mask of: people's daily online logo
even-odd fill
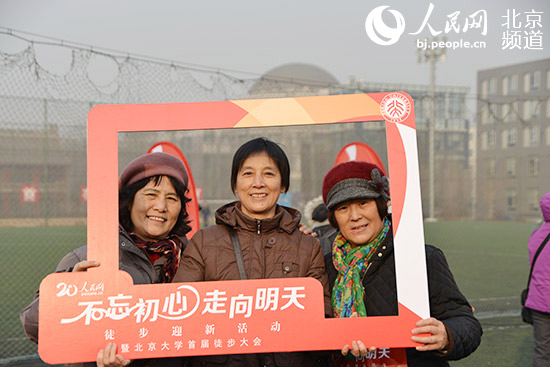
[[[390,6],[380,6],[371,11],[368,15],[365,22],[365,29],[367,34],[371,40],[379,45],[383,45],[383,46],[395,44],[404,32],[405,28],[405,20],[403,16],[399,11],[393,9],[387,10],[395,17],[396,27],[394,28],[390,27],[385,24],[382,18],[382,13]]]
[[[408,35],[417,36],[426,30],[430,33],[432,38],[425,37],[416,39],[416,46],[423,50],[429,49],[446,48],[456,49],[461,48],[486,48],[486,41],[482,39],[487,35],[488,27],[488,15],[486,10],[481,9],[469,14],[463,14],[458,10],[446,15],[445,19],[438,18],[433,16],[434,4],[430,3],[424,18],[415,32],[408,33]],[[500,16],[499,24],[502,29],[502,49],[519,49],[542,50],[542,16],[544,12],[537,11],[533,9],[523,12],[512,9],[507,9],[505,15]],[[386,5],[374,8],[365,18],[365,30],[368,37],[375,43],[382,46],[388,46],[397,43],[405,32],[406,28],[406,20],[401,12]],[[467,41],[461,38],[457,40],[447,40],[447,36],[459,35],[476,32],[480,36],[480,41]],[[436,39],[439,35],[443,35],[443,40]],[[414,26],[416,22],[411,22]]]

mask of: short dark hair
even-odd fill
[[[235,153],[233,157],[231,176],[231,188],[233,192],[235,192],[238,173],[247,158],[252,155],[257,153],[266,152],[268,156],[272,159],[277,166],[281,176],[281,185],[284,189],[284,193],[289,190],[290,180],[290,165],[286,154],[278,144],[264,137],[260,137],[251,140],[241,145]]]
[[[156,187],[160,184],[162,177],[168,177],[174,187],[181,202],[181,209],[176,222],[169,234],[175,234],[182,237],[187,233],[191,231],[189,216],[187,209],[187,203],[192,200],[186,196],[188,189],[182,182],[170,176],[157,175],[155,176],[147,177],[127,186],[122,187],[119,191],[119,222],[125,230],[130,232],[133,231],[133,224],[131,220],[131,207],[136,193],[151,181],[153,181]]]
[[[366,199],[369,200],[374,200],[377,206],[378,213],[382,220],[387,217],[392,221],[388,213],[388,207],[386,199],[381,196],[374,199]],[[334,213],[338,206],[360,199],[354,199],[340,204],[333,209],[328,211],[328,220],[332,227],[339,229]]]

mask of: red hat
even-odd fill
[[[339,164],[333,167],[324,177],[322,188],[323,201],[329,210],[333,210],[338,205],[346,201],[356,199],[374,199],[383,196],[387,201],[389,198],[389,181],[382,170],[376,165],[371,163],[360,161],[347,161]]]
[[[164,175],[172,177],[181,182],[187,187],[188,185],[188,174],[182,161],[173,155],[161,152],[156,152],[152,153],[146,154],[135,159],[126,166],[119,177],[119,189],[132,184],[145,178],[160,175]]]

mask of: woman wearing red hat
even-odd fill
[[[323,199],[328,210],[329,223],[339,231],[332,245],[332,253],[325,257],[331,292],[334,317],[371,316],[386,316],[398,314],[391,214],[388,213],[389,193],[389,180],[376,165],[365,162],[351,161],[334,166],[326,175],[323,181]],[[406,350],[408,366],[449,366],[448,361],[464,358],[473,352],[480,343],[482,331],[480,324],[473,315],[471,306],[459,290],[441,250],[426,244],[426,254],[431,318],[420,320],[411,332],[412,340],[424,345]],[[355,357],[365,356],[368,350],[361,341],[354,341],[351,346],[345,346],[341,353],[346,355],[350,352]],[[335,366],[346,366],[346,359],[334,354],[331,363]],[[418,334],[429,334],[429,336],[415,336]]]
[[[188,174],[181,160],[169,154],[157,152],[140,156],[130,163],[122,172],[119,179],[119,267],[131,275],[135,284],[170,283],[179,267],[181,254],[187,243],[186,235],[190,230],[186,203],[190,200],[185,195],[188,184]],[[84,271],[91,267],[100,266],[98,262],[86,259],[87,247],[83,246],[67,254],[58,264],[55,272]],[[21,312],[20,317],[28,338],[38,343],[38,307],[39,299],[37,294],[35,300]],[[101,367],[107,365],[122,366],[131,362],[116,354],[116,345],[110,344],[98,353],[97,365]],[[140,366],[178,366],[183,364],[182,358],[167,358],[159,360],[140,360]]]

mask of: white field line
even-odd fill
[[[522,325],[518,325],[506,326],[488,327],[484,327],[483,330],[484,332],[499,331],[512,329],[516,329],[521,328],[521,329],[526,328],[530,328],[533,326],[526,324]]]
[[[513,300],[519,300],[519,295],[517,296],[512,296],[496,297],[482,298],[472,299],[468,300],[472,303],[475,302],[490,302],[494,301]]]
[[[517,254],[507,253],[485,252],[480,252],[476,251],[476,256],[483,256],[498,257],[502,257],[523,258],[527,258],[527,254]],[[447,255],[448,254],[467,255],[468,253],[467,251],[459,250],[453,250],[445,249],[444,253]],[[446,256],[447,258],[450,256]]]

